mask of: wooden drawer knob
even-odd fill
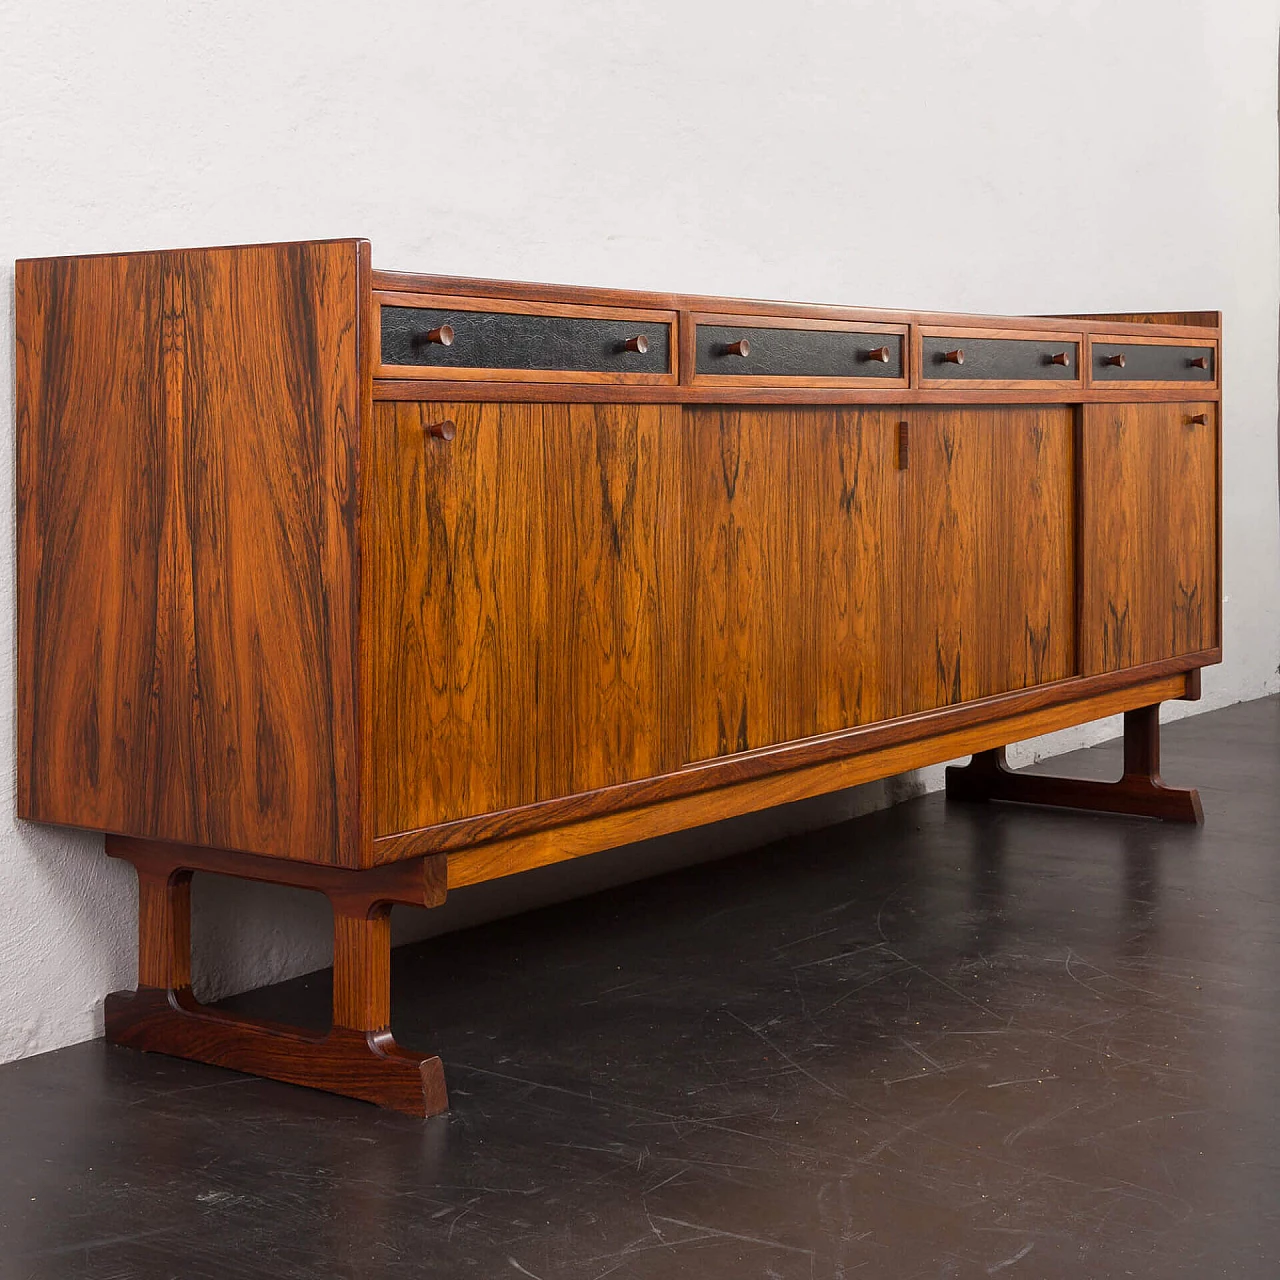
[[[1069,363],[1069,353],[1065,352],[1058,352],[1050,355],[1048,361],[1050,365],[1066,367]]]
[[[964,352],[961,348],[953,351],[943,353],[942,358],[944,362],[957,365],[963,365],[965,359]]]
[[[1189,416],[1189,425],[1207,425],[1209,416],[1205,413],[1197,413]]]
[[[1205,370],[1209,367],[1208,357],[1204,356],[1199,356],[1189,359],[1188,363],[1189,367]]]
[[[1124,369],[1126,362],[1126,358],[1124,352],[1120,352],[1107,356],[1103,357],[1102,363],[1106,366],[1112,366]]]
[[[881,346],[881,347],[870,350],[865,353],[865,360],[886,363],[890,361],[891,352],[889,346]]]
[[[414,341],[419,344],[435,344],[447,347],[453,345],[455,334],[453,328],[446,324],[429,330],[425,335],[418,336]]]
[[[429,436],[447,441],[452,441],[456,433],[455,423],[448,419],[432,423],[426,427],[426,431]]]
[[[750,356],[750,341],[744,337],[733,342],[726,344],[723,354],[744,357]]]
[[[639,335],[627,339],[622,343],[622,351],[642,354],[647,354],[649,347],[648,338],[644,335]]]

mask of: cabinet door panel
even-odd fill
[[[684,563],[680,536],[679,409],[657,405],[407,404],[376,406],[369,483],[373,522],[370,626],[375,830],[383,834],[505,809],[664,772],[686,759],[680,688]],[[457,426],[454,440],[432,437],[428,427],[447,418]]]
[[[897,714],[899,476],[895,452],[896,414],[888,410],[731,408],[688,409],[685,416],[691,569],[688,710],[693,760],[764,747],[892,717]]]
[[[909,466],[904,511],[905,571],[903,599],[903,712],[919,712],[1068,677],[1074,670],[1073,412],[1067,407],[984,407],[968,409],[907,410],[903,416],[909,424]]]
[[[1216,404],[1086,405],[1082,438],[1082,569],[1081,664],[1085,675],[1109,671],[1213,648],[1218,642],[1217,499],[1217,408]]]

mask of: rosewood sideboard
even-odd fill
[[[390,906],[439,904],[450,889],[970,754],[947,778],[948,794],[1200,821],[1196,792],[1165,788],[1158,774],[1159,703],[1198,695],[1200,668],[1220,660],[1220,316],[1213,311],[1001,319],[535,285],[374,271],[367,241],[346,240],[20,261],[17,265],[19,815],[106,832],[107,852],[136,866],[139,886],[138,989],[107,997],[110,1039],[427,1114],[447,1106],[442,1064],[396,1046],[389,1030]],[[334,911],[333,1021],[326,1037],[241,1019],[196,1003],[190,985],[189,883],[197,870],[310,888],[328,895]],[[1125,775],[1112,784],[1019,774],[1004,764],[1006,743],[1124,712]]]

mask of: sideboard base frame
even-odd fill
[[[395,1044],[390,1027],[390,909],[393,904],[439,906],[448,890],[671,831],[972,753],[972,763],[947,770],[947,797],[968,800],[1003,800],[1202,822],[1198,793],[1164,787],[1159,775],[1159,701],[1199,696],[1199,671],[1193,668],[1074,701],[946,731],[785,774],[455,852],[413,857],[365,870],[278,860],[237,852],[108,835],[106,852],[134,864],[139,883],[138,990],[111,993],[105,1003],[106,1036],[111,1042],[364,1100],[412,1116],[427,1117],[449,1109],[441,1059],[419,1057]],[[190,881],[195,870],[316,890],[329,897],[334,917],[333,1021],[328,1035],[316,1036],[279,1024],[246,1019],[198,1003],[191,990]],[[1125,776],[1114,784],[1016,773],[1007,768],[1003,744],[1120,712],[1125,716]]]
[[[983,719],[971,720],[972,706],[956,706],[919,718],[870,727],[866,737],[850,740],[848,753],[840,757],[626,809],[509,836],[496,833],[488,840],[448,852],[448,888],[460,888],[600,851],[839,790],[989,750],[1169,700],[1186,700],[1198,686],[1198,668],[1145,677],[1048,705],[1026,705],[1014,710],[1005,698],[991,699]],[[1102,677],[1070,682],[1091,689]],[[1125,679],[1145,674],[1138,668]]]
[[[396,1045],[390,1029],[390,907],[395,903],[432,907],[445,899],[443,858],[424,858],[369,872],[281,862],[232,852],[108,836],[107,852],[136,866],[139,892],[138,989],[108,994],[104,1008],[106,1037],[111,1043],[188,1059],[371,1102],[419,1118],[449,1109],[441,1059],[416,1055]],[[195,869],[318,890],[330,898],[334,921],[333,1012],[331,1031],[316,1037],[280,1024],[241,1018],[198,1003],[191,989],[190,882]]]
[[[1159,704],[1127,711],[1124,716],[1124,768],[1122,778],[1113,782],[1026,773],[1009,769],[1004,746],[974,754],[969,765],[949,767],[946,772],[946,793],[949,800],[1011,802],[1119,814],[1203,825],[1203,811],[1197,789],[1168,788],[1160,777],[1159,726]]]

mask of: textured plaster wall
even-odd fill
[[[1226,665],[1206,675],[1201,710],[1276,690],[1280,561],[1277,522],[1277,0],[922,0],[712,4],[690,0],[419,3],[42,3],[8,0],[0,16],[0,682],[0,1061],[98,1034],[102,993],[133,982],[134,891],[131,873],[102,859],[100,839],[13,820],[12,260],[17,256],[342,235],[370,236],[376,265],[441,272],[890,306],[1018,312],[1199,307],[1226,311],[1225,473]],[[720,852],[938,785],[938,769],[914,777],[457,895],[432,925],[408,912],[397,926],[405,937]],[[208,990],[228,990],[323,964],[329,949],[324,914],[305,895],[208,882],[197,886],[197,954]],[[1023,752],[1061,750],[1115,734],[1114,723],[1060,736]]]

